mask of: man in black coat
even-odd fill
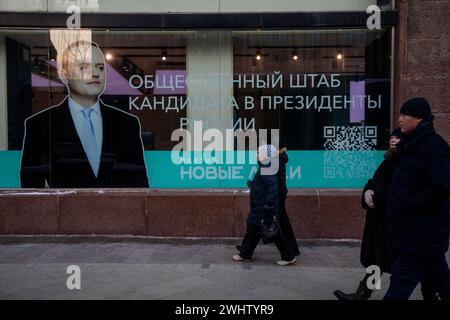
[[[361,200],[362,208],[366,210],[365,223],[361,246],[360,257],[360,261],[366,272],[355,293],[351,293],[347,294],[338,289],[332,293],[340,300],[368,300],[374,291],[367,283],[372,274],[367,272],[367,267],[374,265],[379,267],[381,273],[390,273],[391,269],[396,257],[386,238],[387,218],[387,200],[392,177],[396,164],[398,156],[397,150],[395,146],[402,138],[401,129],[397,128],[392,132],[389,144],[389,148],[384,155],[384,160],[376,170],[372,178],[366,183],[361,196]],[[436,293],[429,281],[430,276],[426,276],[421,281],[423,300],[437,300]]]
[[[141,129],[138,118],[121,110],[105,105],[99,98],[105,87],[105,65],[104,56],[96,44],[85,41],[79,41],[70,45],[62,54],[59,72],[60,79],[66,84],[69,94],[62,103],[32,116],[26,120],[20,175],[21,187],[26,188],[104,188],[129,187],[149,187],[144,159],[143,146],[140,134]]]
[[[432,286],[437,289],[441,299],[450,301],[450,272],[445,255],[449,246],[450,221],[449,208],[450,184],[450,149],[447,143],[435,132],[432,124],[433,118],[429,104],[424,98],[414,98],[406,102],[401,108],[399,122],[404,138],[396,145],[398,152],[398,161],[394,171],[388,196],[388,219],[387,236],[392,247],[398,254],[391,271],[390,286],[384,300],[407,300],[420,280],[427,274],[431,275]]]

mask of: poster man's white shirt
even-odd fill
[[[75,101],[69,97],[68,102],[69,107],[76,129],[76,130],[85,150],[86,150],[86,144],[83,133],[83,127],[84,119],[83,110],[88,109],[83,107]],[[89,108],[92,108],[94,112],[91,113],[91,119],[98,148],[98,154],[101,154],[102,142],[103,137],[102,120],[101,112],[100,107],[98,99],[95,104]]]

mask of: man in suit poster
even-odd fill
[[[104,104],[99,97],[105,89],[105,62],[104,55],[96,44],[83,40],[71,44],[60,55],[59,77],[66,86],[69,94],[61,103],[36,114],[26,119],[20,174],[21,187],[26,188],[102,188],[145,187],[149,186],[144,157],[143,145],[140,134],[141,129],[139,119],[133,115]]]

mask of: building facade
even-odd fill
[[[3,1],[0,5],[0,172],[0,234],[129,234],[133,235],[233,237],[243,235],[249,200],[246,186],[256,168],[252,138],[288,148],[287,184],[290,189],[287,202],[289,214],[298,238],[361,238],[364,215],[360,203],[361,190],[381,160],[391,132],[395,127],[402,102],[413,96],[425,96],[433,107],[436,131],[450,142],[449,85],[449,27],[450,1],[355,1],[236,1],[232,0],[152,1],[55,0],[51,1]],[[81,40],[96,43],[104,54],[106,85],[101,97],[103,103],[136,116],[140,121],[143,149],[150,189],[61,188],[29,189],[20,184],[22,150],[26,119],[64,101],[69,91],[59,77],[61,57],[70,44]],[[183,141],[183,154],[174,153]]]

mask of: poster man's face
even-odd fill
[[[105,85],[105,69],[104,57],[101,51],[96,46],[79,46],[70,51],[67,61],[67,64],[64,70],[64,75],[71,92],[77,95],[83,96],[98,97],[104,89]]]

